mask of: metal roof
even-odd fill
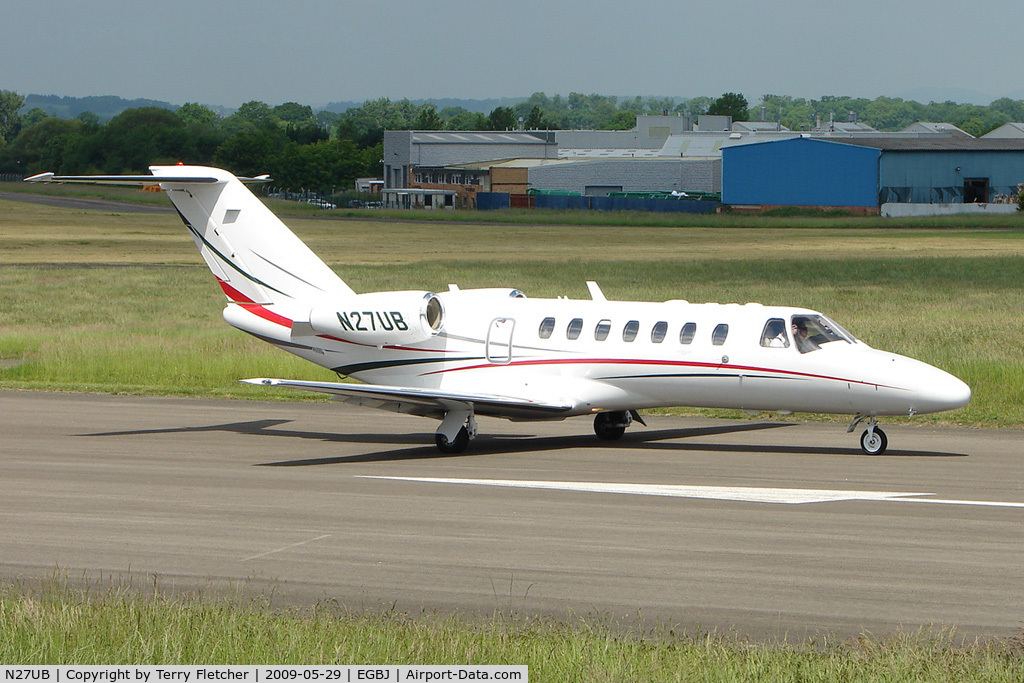
[[[1024,137],[1024,123],[1009,122],[982,136],[986,138],[1015,138]]]
[[[940,122],[915,122],[900,132],[913,132],[924,131],[943,134],[963,138],[972,138],[975,137],[953,124]]]
[[[412,142],[419,144],[519,144],[530,144],[545,145],[550,144],[541,138],[528,132],[512,131],[501,132],[447,131],[412,131]]]
[[[891,138],[870,138],[857,137],[849,138],[816,139],[836,143],[870,147],[886,151],[933,151],[937,152],[956,151],[1024,151],[1024,139],[939,137]]]

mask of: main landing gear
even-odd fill
[[[887,437],[885,433],[881,428],[877,426],[877,419],[873,416],[860,415],[855,418],[848,429],[848,433],[853,432],[857,425],[866,418],[868,426],[861,436],[860,441],[861,447],[864,452],[869,455],[880,455],[884,453],[887,447]]]
[[[435,443],[440,452],[446,454],[458,454],[466,450],[470,440],[477,436],[477,426],[474,414],[471,409],[454,409],[447,412],[435,434]]]
[[[628,411],[612,411],[600,412],[595,415],[594,426],[595,432],[599,439],[611,441],[618,440],[623,436],[626,429],[634,420],[646,426],[646,424],[635,409]]]

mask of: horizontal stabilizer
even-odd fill
[[[133,185],[150,185],[158,183],[193,184],[210,184],[225,181],[211,176],[165,176],[143,175],[101,175],[79,176],[58,176],[51,172],[47,172],[26,178],[24,182],[52,182],[98,184]],[[258,177],[237,179],[243,182],[263,182],[271,180],[267,174]]]
[[[343,400],[349,400],[353,402],[378,401],[391,404],[413,404],[427,410],[405,410],[392,406],[381,405],[376,407],[442,418],[445,412],[461,405],[472,405],[477,413],[493,415],[517,415],[526,413],[558,415],[572,410],[569,404],[544,402],[517,397],[448,391],[433,389],[348,383],[288,380],[264,378],[240,380],[251,385],[283,387],[332,394]]]

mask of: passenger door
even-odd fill
[[[511,362],[513,353],[512,340],[515,323],[513,318],[495,318],[490,323],[485,344],[485,354],[488,362],[496,364],[507,364]]]

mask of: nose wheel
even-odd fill
[[[869,455],[879,455],[884,453],[887,447],[887,437],[885,433],[878,425],[874,416],[858,416],[849,427],[848,432],[851,432],[865,417],[868,421],[868,428],[861,434],[860,443],[863,452]]]
[[[861,447],[864,452],[869,455],[880,455],[887,449],[887,436],[880,427],[870,427],[864,431],[861,437]]]

